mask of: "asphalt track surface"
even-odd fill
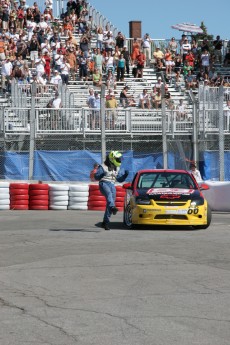
[[[0,345],[7,345],[164,345],[230,345],[230,214],[213,213],[213,220],[209,229],[196,231],[189,229],[157,229],[127,230],[122,227],[122,212],[113,217],[110,232],[97,227],[104,213],[89,211],[0,211]]]

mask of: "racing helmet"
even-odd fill
[[[119,151],[111,151],[109,154],[109,158],[110,162],[116,166],[116,167],[120,167],[121,163],[121,159],[122,155]]]

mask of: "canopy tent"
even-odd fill
[[[177,24],[170,26],[174,29],[176,29],[180,31],[191,33],[203,33],[203,30],[198,26],[194,24],[187,23],[183,23],[181,24]]]

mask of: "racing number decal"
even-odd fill
[[[188,214],[193,214],[191,213],[198,214],[199,210],[200,209],[196,208],[194,209],[190,209],[188,210]]]

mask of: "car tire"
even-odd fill
[[[195,226],[192,227],[195,229],[206,229],[210,226],[212,218],[212,212],[210,207],[208,204],[207,215],[207,224],[203,225]]]
[[[132,222],[132,216],[130,203],[128,203],[124,208],[123,219],[123,223],[126,228],[130,229],[134,229],[135,227],[135,226]]]

